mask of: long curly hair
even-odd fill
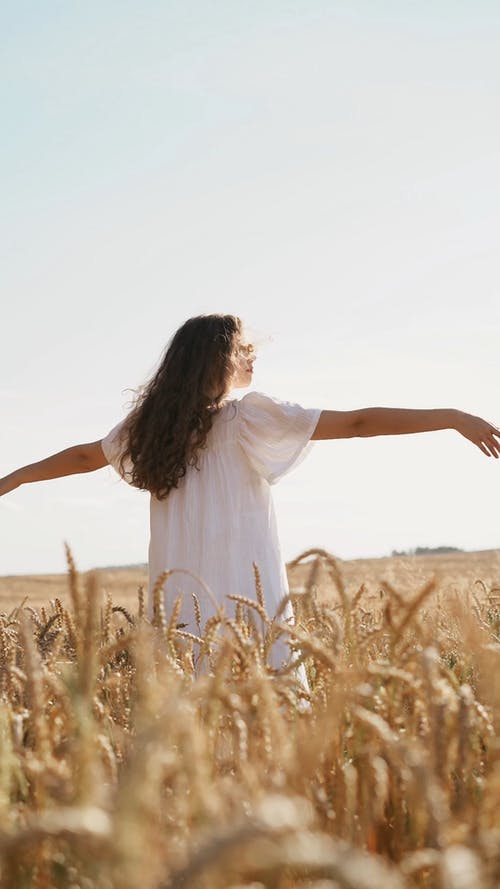
[[[125,420],[122,431],[124,446],[120,461],[120,467],[123,475],[125,461],[132,463],[130,483],[143,490],[148,490],[159,500],[165,500],[172,488],[177,488],[189,465],[199,469],[198,460],[199,453],[204,447],[216,413],[228,389],[229,382],[236,368],[235,357],[243,335],[241,318],[232,315],[210,314],[190,318],[178,329],[168,344],[158,369],[148,383],[139,390],[133,408]]]

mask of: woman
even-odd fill
[[[190,632],[199,633],[217,605],[222,604],[228,614],[231,603],[225,596],[234,593],[255,599],[254,562],[259,568],[267,611],[273,617],[282,597],[288,593],[287,575],[280,548],[270,487],[303,459],[316,440],[412,433],[453,428],[474,443],[485,455],[497,458],[500,452],[500,429],[478,417],[452,409],[419,410],[375,408],[347,411],[309,409],[253,391],[239,400],[228,396],[233,390],[250,386],[255,356],[253,346],[246,340],[240,318],[235,316],[214,314],[191,318],[175,333],[154,376],[139,393],[132,411],[101,440],[72,447],[41,461],[17,470],[0,480],[0,496],[25,483],[92,471],[111,464],[127,482],[150,493],[151,534],[149,552],[150,593],[149,615],[152,611],[151,592],[160,573],[176,569],[163,586],[167,615],[179,593],[184,594],[178,620]],[[289,650],[282,638],[272,647],[271,662],[279,667]],[[202,626],[197,624],[193,593],[198,600]],[[293,620],[289,603],[281,619]]]

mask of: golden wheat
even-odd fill
[[[0,617],[0,884],[7,889],[77,889],[239,889],[251,887],[338,889],[496,887],[500,878],[500,744],[498,738],[500,702],[498,581],[476,583],[468,594],[443,596],[435,578],[409,597],[384,580],[375,595],[365,583],[348,593],[341,562],[322,550],[309,550],[294,561],[308,572],[302,594],[290,594],[274,615],[267,615],[258,565],[254,565],[255,599],[230,592],[237,605],[235,619],[218,610],[201,631],[199,602],[193,601],[199,634],[188,633],[178,624],[180,597],[166,615],[162,590],[170,572],[159,577],[152,595],[152,620],[147,619],[143,589],[137,592],[137,612],[116,603],[92,573],[83,585],[68,547],[69,608],[57,596],[37,610],[25,601]],[[280,671],[270,666],[269,657],[277,637],[287,640],[293,655]],[[318,598],[321,571],[331,576],[330,599]],[[293,602],[295,624],[280,621],[287,601]],[[297,671],[298,663],[305,664],[310,690],[304,689]]]

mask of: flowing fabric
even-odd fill
[[[273,617],[281,600],[289,591],[285,565],[280,546],[271,486],[302,461],[313,446],[310,440],[322,410],[280,400],[253,390],[242,398],[227,400],[215,415],[205,448],[199,452],[199,470],[189,466],[177,489],[172,489],[164,501],[151,496],[150,505],[149,588],[148,614],[152,616],[152,591],[156,580],[163,571],[176,569],[164,584],[164,600],[167,618],[176,598],[183,593],[182,605],[178,620],[189,633],[202,634],[207,619],[214,614],[216,605],[221,603],[227,616],[234,617],[235,603],[226,595],[237,594],[256,600],[253,562],[258,564],[267,614]],[[120,473],[119,461],[123,446],[120,440],[121,422],[102,440],[102,448],[110,464]],[[271,649],[270,663],[279,668],[291,653],[281,636]],[[292,623],[294,613],[289,602],[280,619]],[[201,614],[201,626],[197,622],[192,593],[197,597]],[[191,574],[201,578],[209,589],[209,593]],[[129,481],[130,463],[122,477]],[[300,669],[301,678],[307,685],[303,665]]]

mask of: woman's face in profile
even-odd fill
[[[233,358],[235,369],[229,385],[230,389],[247,387],[251,384],[253,372],[253,366],[255,359],[255,354],[253,345],[242,339],[238,345]]]

